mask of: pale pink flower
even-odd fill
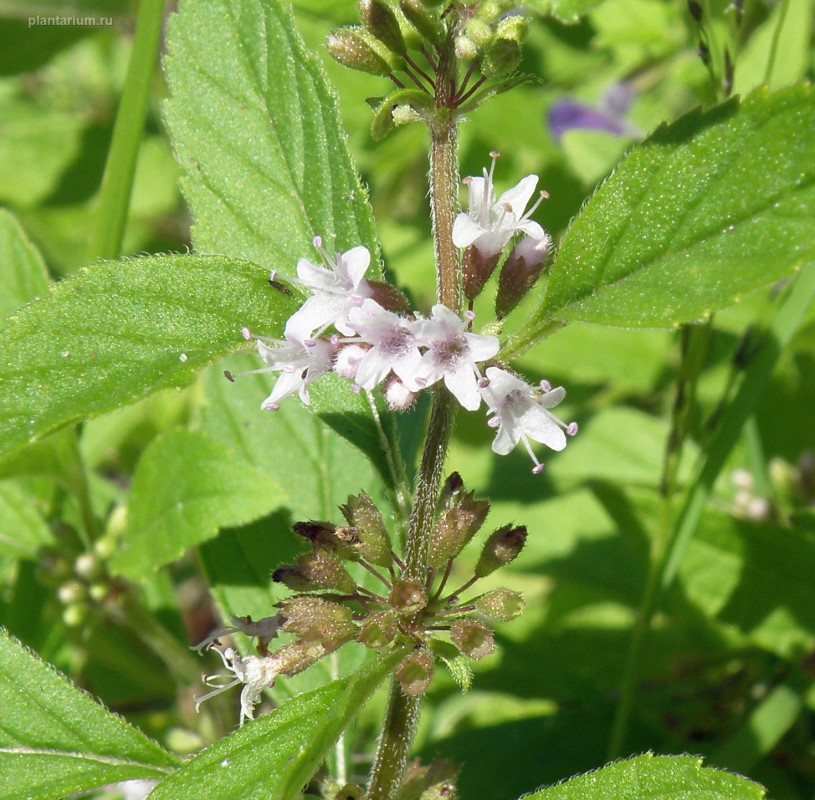
[[[498,428],[491,450],[500,455],[507,455],[520,441],[524,444],[535,465],[532,473],[539,473],[544,466],[536,457],[529,443],[530,439],[544,444],[555,451],[562,451],[567,444],[566,434],[573,435],[577,432],[577,423],[566,424],[548,410],[558,404],[566,396],[563,387],[552,389],[546,382],[542,382],[540,391],[508,371],[495,367],[486,369],[486,380],[482,381],[481,393],[492,415],[488,425]]]
[[[547,235],[539,224],[529,218],[546,195],[542,192],[537,202],[529,210],[525,210],[537,186],[538,178],[535,174],[526,176],[514,187],[506,191],[496,200],[493,179],[495,160],[498,154],[494,153],[491,167],[488,173],[484,167],[483,177],[469,177],[464,180],[468,187],[468,212],[457,215],[452,232],[453,243],[461,249],[473,245],[483,258],[496,257],[516,232],[521,232],[541,242]]]
[[[358,335],[358,342],[371,345],[357,366],[355,381],[360,388],[371,390],[392,371],[396,374],[410,391],[417,391],[422,387],[416,382],[417,372],[422,358],[415,332],[417,323],[399,316],[383,308],[373,300],[366,299],[360,307],[351,309],[349,313],[349,322]]]
[[[475,364],[496,356],[500,346],[498,338],[494,336],[475,334],[465,331],[466,322],[444,305],[438,304],[433,306],[431,318],[417,322],[419,344],[427,348],[422,357],[417,376],[417,384],[428,386],[440,380],[444,381],[446,387],[467,410],[477,410],[481,401],[477,383],[481,375]]]
[[[322,255],[326,266],[318,266],[301,257],[297,264],[298,282],[309,290],[312,294],[288,320],[285,330],[286,337],[301,341],[317,336],[332,325],[342,334],[349,335],[353,332],[348,325],[347,316],[351,308],[361,305],[364,299],[371,296],[371,288],[364,276],[370,262],[370,252],[363,246],[357,246],[332,258],[323,248],[319,237],[315,237],[314,243]]]

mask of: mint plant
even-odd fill
[[[812,355],[815,191],[815,100],[811,86],[811,8],[793,0],[776,7],[625,0],[552,0],[518,5],[502,0],[295,0],[142,1],[129,48],[127,3],[104,5],[122,29],[42,32],[57,0],[30,16],[16,1],[0,9],[0,36],[30,35],[36,59],[10,46],[0,93],[9,121],[0,193],[0,268],[3,274],[0,409],[0,798],[252,798],[364,800],[515,798],[802,798],[811,796],[813,502]],[[82,0],[91,21],[101,6]]]

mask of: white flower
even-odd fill
[[[356,331],[360,342],[371,345],[357,366],[355,381],[363,389],[371,390],[392,371],[396,374],[410,391],[418,391],[421,387],[416,382],[417,372],[422,359],[415,333],[416,323],[403,318],[383,308],[373,300],[366,299],[359,308],[353,308],[349,313],[349,322]]]
[[[476,410],[481,403],[477,382],[481,376],[476,364],[497,355],[500,345],[497,337],[470,333],[465,331],[466,322],[445,306],[438,304],[433,307],[430,318],[417,323],[419,343],[427,348],[421,360],[417,375],[419,385],[428,386],[443,379],[446,387],[467,410]]]
[[[334,340],[316,339],[296,340],[288,336],[286,341],[257,337],[258,352],[268,366],[251,372],[281,371],[279,376],[271,393],[261,404],[261,409],[276,410],[281,400],[296,392],[304,404],[309,405],[308,384],[320,377],[331,369],[336,345]]]
[[[231,624],[219,627],[211,634],[192,648],[200,653],[204,649],[224,635],[240,632],[250,637],[258,637],[265,644],[275,638],[281,622],[280,614],[253,621],[250,616],[242,617],[231,615]]]
[[[577,423],[566,424],[548,410],[558,404],[566,395],[563,387],[552,388],[545,382],[541,382],[541,390],[536,389],[514,375],[499,368],[491,367],[486,370],[486,381],[482,382],[481,393],[493,416],[487,424],[498,429],[491,450],[500,455],[507,455],[521,440],[529,453],[535,465],[532,471],[536,474],[543,470],[544,465],[538,461],[529,443],[529,439],[542,443],[556,451],[564,450],[566,443],[566,434],[573,435],[577,432]]]
[[[542,192],[537,202],[525,213],[526,208],[538,182],[537,175],[527,175],[514,187],[504,192],[496,202],[493,181],[493,174],[497,153],[491,153],[493,160],[489,173],[484,168],[482,177],[470,177],[465,179],[469,189],[468,212],[459,214],[454,223],[452,238],[456,247],[465,248],[473,244],[483,258],[496,257],[516,232],[521,232],[541,242],[546,236],[542,227],[529,218],[546,194]]]
[[[289,319],[285,329],[285,337],[303,341],[319,334],[332,325],[342,334],[349,335],[353,332],[348,326],[347,316],[350,309],[361,304],[364,299],[371,296],[371,289],[364,276],[370,262],[370,252],[363,246],[358,246],[331,258],[323,248],[319,237],[315,237],[314,243],[323,256],[326,267],[318,266],[301,257],[297,264],[298,282],[313,293]]]
[[[203,682],[216,688],[195,699],[195,707],[197,711],[203,702],[237,685],[244,684],[240,698],[241,703],[240,722],[241,727],[246,719],[254,719],[254,707],[260,702],[262,690],[273,684],[284,665],[283,661],[274,654],[263,656],[248,655],[242,656],[230,647],[222,651],[213,647],[220,656],[225,666],[233,675],[230,680],[228,676],[216,675],[207,676]]]

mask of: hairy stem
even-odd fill
[[[430,127],[430,201],[436,262],[438,301],[453,310],[459,312],[461,279],[458,253],[451,237],[457,208],[458,186],[457,120],[454,111],[456,80],[456,61],[454,52],[453,33],[455,25],[450,25],[451,34],[440,52],[435,84],[436,117]],[[437,387],[434,393],[429,423],[419,470],[405,549],[405,575],[423,584],[428,572],[427,561],[436,500],[438,494],[454,416],[453,399],[445,388]],[[394,800],[398,795],[413,740],[421,702],[421,696],[403,694],[399,683],[393,679],[384,722],[365,800]]]

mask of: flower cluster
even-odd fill
[[[279,675],[294,675],[351,640],[373,649],[400,648],[406,652],[395,673],[405,694],[423,694],[430,682],[437,657],[450,664],[463,657],[480,659],[494,651],[491,623],[513,620],[522,612],[523,598],[516,592],[501,587],[466,600],[460,598],[478,581],[518,557],[528,534],[523,526],[503,525],[486,538],[471,576],[453,591],[448,588],[454,560],[482,527],[490,505],[466,491],[460,476],[453,472],[445,482],[438,497],[430,544],[427,576],[419,580],[406,574],[402,560],[394,553],[384,520],[368,494],[351,495],[341,509],[346,525],[317,521],[295,523],[292,530],[309,543],[309,549],[271,575],[273,579],[296,593],[277,604],[277,615],[253,622],[250,618],[232,617],[233,624],[219,630],[200,644],[217,651],[230,675],[209,675],[204,681],[214,689],[197,699],[196,706],[217,694],[242,684],[240,723],[251,718],[265,688],[272,686]],[[257,654],[241,655],[231,647],[222,648],[217,637],[237,631],[258,639]],[[292,634],[295,639],[271,653],[267,645],[280,632]],[[367,588],[359,578],[367,573],[376,581],[375,589]]]
[[[323,260],[321,266],[301,257],[297,264],[295,283],[304,289],[308,297],[286,323],[283,340],[253,335],[246,327],[241,331],[247,340],[254,339],[266,366],[252,372],[274,372],[280,374],[261,408],[276,411],[283,400],[296,393],[304,404],[310,404],[309,384],[331,371],[352,382],[352,391],[381,389],[392,410],[409,410],[420,391],[441,382],[464,408],[475,412],[484,402],[491,417],[488,424],[498,429],[491,449],[498,454],[507,454],[521,441],[532,457],[535,474],[543,468],[528,442],[539,442],[561,451],[578,426],[564,423],[549,410],[566,396],[561,386],[553,390],[545,381],[535,388],[495,361],[500,346],[497,336],[472,333],[473,311],[469,310],[461,317],[443,304],[434,305],[428,318],[411,311],[406,297],[387,283],[366,279],[371,253],[362,245],[332,256],[323,248],[320,236],[313,241]],[[471,301],[482,289],[501,258],[501,254],[517,233],[523,236],[503,263],[497,302],[499,316],[510,311],[538,277],[550,246],[550,237],[530,216],[537,204],[525,211],[538,179],[532,174],[496,199],[492,179],[497,152],[493,154],[493,167],[480,178],[467,178],[470,194],[469,210],[457,216],[452,241],[463,250],[463,275],[465,294]]]

